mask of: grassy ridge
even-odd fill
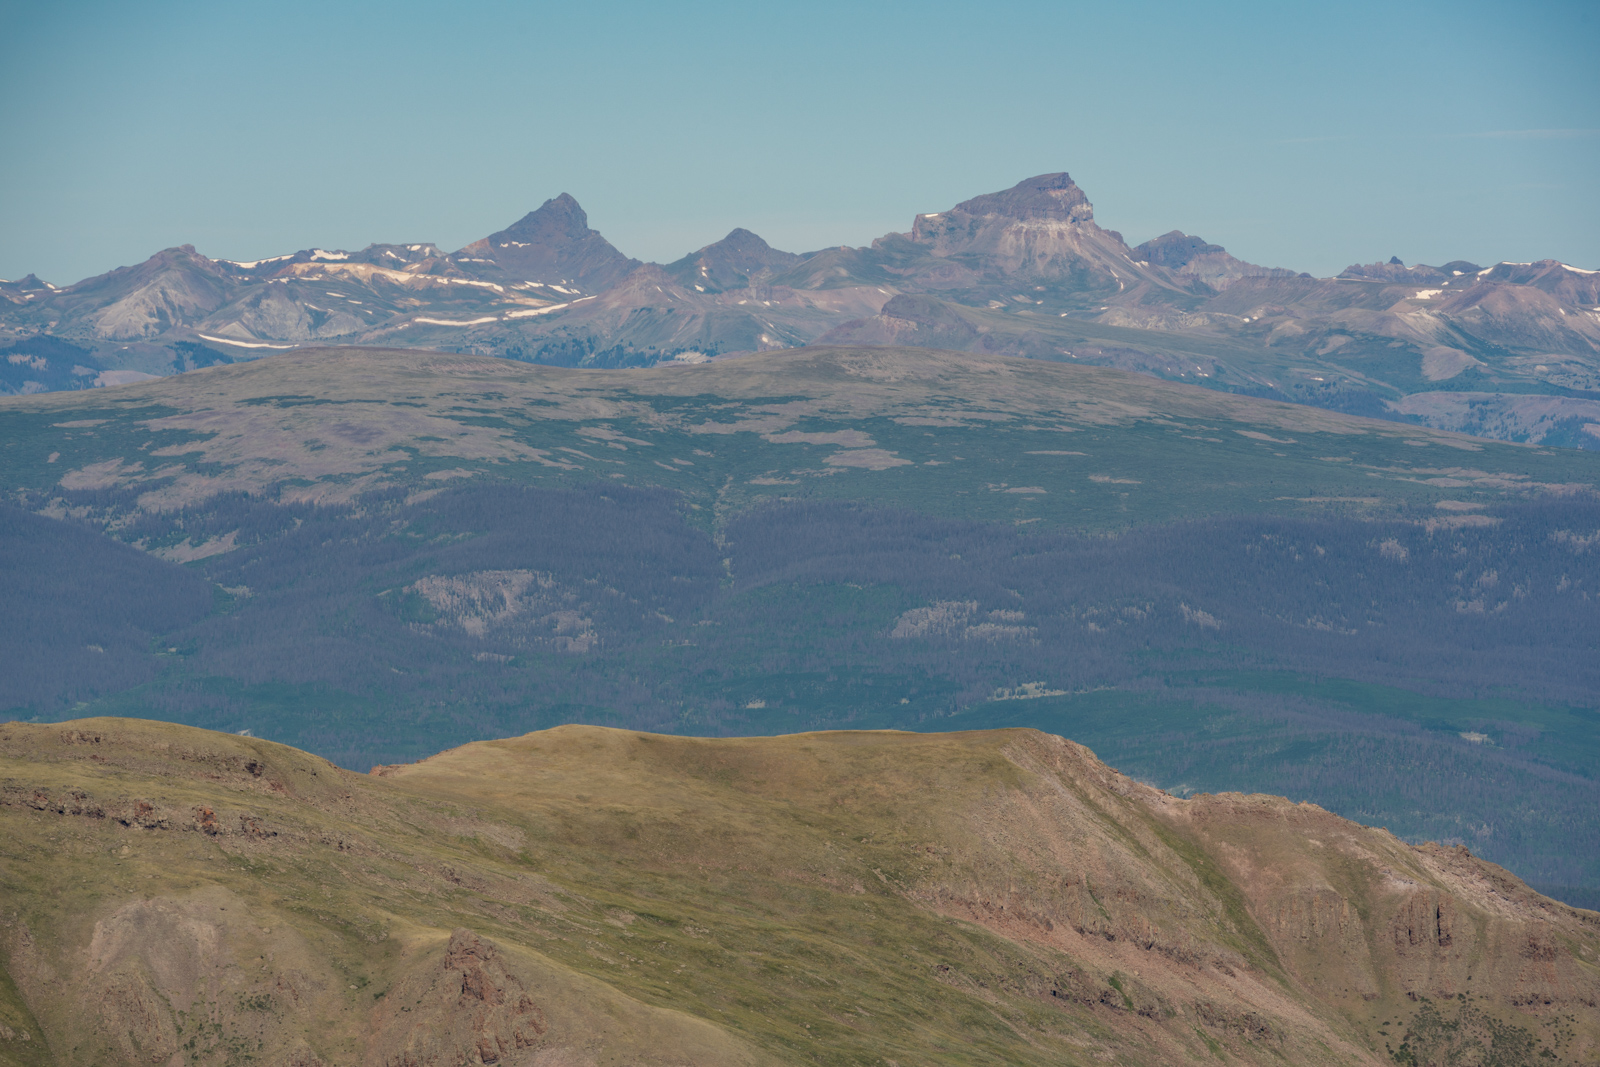
[[[1600,801],[1593,711],[1505,699],[1446,699],[1349,679],[1304,678],[1289,672],[1217,671],[1147,678],[1142,687],[982,705],[920,728],[985,729],[1026,726],[1073,737],[1125,772],[1182,795],[1245,788],[1316,802],[1354,820],[1386,827],[1406,840],[1464,844],[1477,854],[1499,856],[1554,893],[1586,907],[1600,840],[1590,815]]]
[[[63,1065],[185,1055],[199,1062],[357,1062],[426,1033],[446,1059],[505,1033],[494,1010],[460,998],[464,975],[497,991],[526,989],[543,1028],[524,1036],[549,1055],[583,1047],[600,1062],[694,1062],[1173,1063],[1219,1051],[1244,1063],[1379,1063],[1380,1021],[1419,1019],[1442,988],[1474,978],[1471,1004],[1533,1050],[1536,1037],[1566,1057],[1569,1005],[1590,992],[1594,931],[1490,868],[1270,798],[1176,800],[1117,776],[1072,745],[1027,731],[948,734],[855,733],[712,741],[575,727],[468,747],[376,776],[357,776],[273,743],[158,724],[99,719],[54,726],[0,726],[0,884],[6,892],[10,968]],[[1382,889],[1379,866],[1445,897],[1461,938],[1478,937],[1471,959],[1428,947],[1434,973],[1420,985],[1392,936],[1410,898]],[[1367,963],[1308,955],[1284,908],[1331,884],[1360,910]],[[1527,940],[1560,935],[1551,1005],[1512,1009],[1531,980],[1495,956]],[[1498,894],[1462,889],[1458,865]],[[453,990],[444,1002],[427,992],[432,975]],[[1449,1054],[1449,1035],[1432,1035],[1435,1054]]]

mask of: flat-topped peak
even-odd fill
[[[1056,172],[1025,179],[1009,189],[972,198],[957,205],[950,213],[980,216],[996,215],[1017,219],[1050,219],[1077,222],[1093,220],[1093,207],[1081,189],[1073,181],[1067,172]]]

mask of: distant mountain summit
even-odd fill
[[[765,272],[773,273],[793,267],[802,261],[802,256],[772,248],[765,240],[749,230],[737,227],[725,237],[669,265],[665,270],[676,282],[703,292],[719,292],[747,287],[753,278]]]
[[[1066,172],[1030,177],[1008,190],[980,196],[961,202],[948,211],[916,216],[908,241],[939,257],[982,257],[982,273],[1006,275],[1026,274],[1054,278],[1077,274],[1083,287],[1106,285],[1117,290],[1135,271],[1121,235],[1095,225],[1092,204]]]
[[[1117,231],[1101,228],[1095,221],[1092,203],[1066,172],[1058,172],[1028,179],[1007,190],[968,199],[946,212],[918,215],[908,239],[939,257],[977,257],[989,275],[1028,277],[1070,285],[1083,292],[1106,289],[1107,295],[1177,291],[1187,294],[1197,284],[1215,292],[1244,277],[1295,277],[1294,271],[1255,266],[1229,255],[1223,247],[1175,230],[1131,250]]]
[[[1289,278],[1298,276],[1294,271],[1262,267],[1242,261],[1231,255],[1220,245],[1208,243],[1202,238],[1174,230],[1132,248],[1132,258],[1148,264],[1161,267],[1220,291],[1241,278]]]
[[[40,279],[32,272],[20,279],[14,280],[0,280],[0,293],[7,293],[24,294],[30,292],[48,291],[55,288]]]
[[[995,216],[1021,220],[1045,219],[1075,223],[1090,223],[1094,217],[1093,208],[1087,197],[1066,172],[1057,172],[1026,179],[1008,190],[977,196],[962,202],[942,215],[919,216],[919,221],[964,217],[981,218]],[[914,227],[913,237],[920,235],[918,229]]]
[[[1138,246],[1133,251],[1136,257],[1153,264],[1173,270],[1179,270],[1198,256],[1226,252],[1222,246],[1208,243],[1202,238],[1186,234],[1178,230],[1173,230]]]
[[[163,250],[137,266],[121,268],[71,287],[81,299],[62,316],[61,327],[92,330],[95,335],[114,341],[140,340],[155,337],[213,313],[227,302],[229,295],[228,277],[219,264],[198,253],[192,244]]]
[[[601,291],[615,285],[641,264],[618,251],[599,232],[589,227],[586,213],[572,196],[562,192],[507,228],[464,247],[453,258],[483,258],[519,280],[574,285],[586,291]]]

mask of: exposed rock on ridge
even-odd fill
[[[489,1065],[525,1060],[528,1051],[544,1045],[549,1028],[548,1019],[494,945],[465,928],[454,929],[440,958],[427,958],[391,988],[373,1011],[372,1036],[363,1062],[370,1067],[432,1067],[436,1064],[477,1063]]]
[[[1239,279],[1248,277],[1281,278],[1295,278],[1295,272],[1279,268],[1265,268],[1239,260],[1226,252],[1222,246],[1208,243],[1201,238],[1173,230],[1133,248],[1131,254],[1134,259],[1171,270],[1181,277],[1195,280],[1214,290],[1221,290]]]
[[[767,275],[790,268],[801,262],[803,257],[773,248],[757,235],[743,228],[736,228],[722,239],[668,266],[666,270],[678,283],[705,292],[716,292],[747,287],[759,275]]]
[[[909,237],[913,244],[925,246],[934,256],[981,256],[988,271],[1051,278],[1085,270],[1109,275],[1114,285],[1138,273],[1119,234],[1096,226],[1091,203],[1065,172],[1029,178],[1011,189],[970,199],[943,213],[917,216]]]
[[[555,283],[572,282],[587,292],[610,288],[640,264],[619,252],[597,231],[589,228],[587,216],[576,200],[564,192],[505,229],[464,247],[457,255],[464,257],[482,257],[491,260],[504,274],[519,279]]]

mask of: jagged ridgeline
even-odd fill
[[[606,240],[571,196],[561,193],[508,227],[449,254],[429,242],[372,245],[358,251],[311,249],[244,262],[210,259],[189,245],[163,250],[145,261],[58,289],[34,277],[0,282],[0,395],[114,384],[261,357],[304,345],[345,344],[439,348],[561,366],[632,367],[810,345],[906,345],[1118,367],[1237,394],[1261,396],[1511,440],[1600,450],[1600,272],[1557,262],[1353,265],[1332,279],[1242,261],[1215,244],[1175,230],[1135,245],[1099,223],[1086,192],[1060,171],[914,217],[910,231],[886,234],[866,247],[831,247],[801,254],[780,251],[742,227],[666,266],[631,260]]]
[[[0,549],[9,592],[0,709],[24,721],[118,713],[290,741],[356,770],[418,758],[456,744],[574,721],[689,735],[770,734],[813,729],[1037,726],[1088,744],[1119,768],[1181,794],[1239,788],[1286,794],[1417,840],[1463,843],[1567,901],[1592,904],[1600,884],[1595,567],[1600,541],[1600,456],[1506,444],[1201,390],[1113,370],[920,350],[811,349],[695,365],[613,373],[536,367],[480,357],[398,350],[308,350],[119,389],[8,399],[0,425],[7,509]]]
[[[95,718],[56,725],[0,725],[1,1061],[24,1064],[566,1064],[995,1064],[1590,1064],[1600,1038],[1600,916],[1552,902],[1464,849],[1410,845],[1307,804],[1239,793],[1179,799],[1114,772],[1075,743],[1027,729],[939,735],[864,731],[716,741],[574,726],[451,750],[419,763],[357,775],[284,745],[157,723]]]

